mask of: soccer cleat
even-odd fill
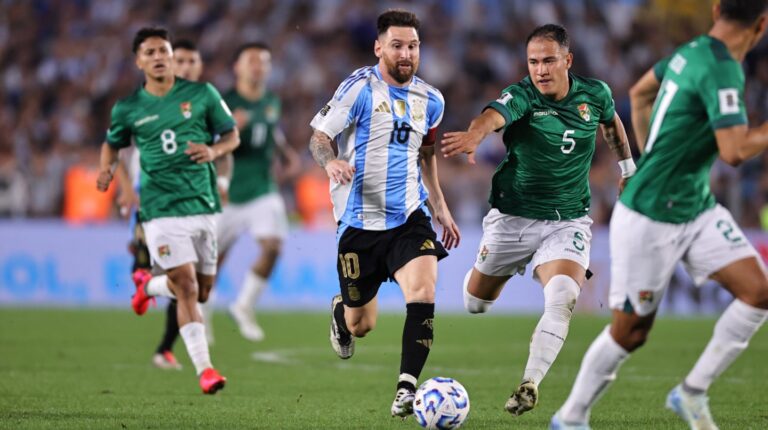
[[[718,426],[714,422],[709,409],[708,402],[708,397],[704,394],[695,395],[687,393],[683,390],[681,385],[677,385],[669,393],[666,400],[666,407],[673,411],[685,421],[690,426],[691,430],[718,430]]]
[[[564,422],[560,417],[558,412],[552,418],[550,424],[550,430],[592,430],[588,424],[573,424]]]
[[[182,370],[182,366],[176,359],[174,355],[171,351],[165,351],[163,352],[154,354],[152,362],[154,366],[161,369],[170,370]]]
[[[236,323],[242,336],[246,339],[255,342],[262,341],[265,336],[263,331],[259,325],[254,321],[253,311],[243,308],[236,303],[233,303],[228,307],[230,315]]]
[[[345,329],[341,331],[335,317],[335,311],[338,306],[343,306],[341,294],[333,297],[331,309],[332,315],[330,330],[330,341],[333,348],[337,355],[342,359],[349,359],[354,353],[354,337]]]
[[[514,416],[518,416],[532,409],[537,405],[538,399],[538,389],[535,383],[530,380],[524,380],[506,402],[505,409]]]
[[[211,368],[206,368],[200,376],[200,386],[204,394],[214,394],[218,391],[224,388],[226,382],[226,378],[218,373],[215,369]]]
[[[408,416],[413,414],[413,405],[415,398],[415,393],[407,388],[399,388],[396,393],[396,395],[391,408],[391,413],[394,418],[395,416],[405,418]]]
[[[152,276],[150,272],[144,269],[138,269],[131,275],[136,287],[136,291],[131,300],[132,307],[135,313],[140,316],[146,312],[150,304],[156,302],[154,297],[147,295],[145,288],[147,284],[152,278]]]

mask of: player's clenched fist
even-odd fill
[[[334,181],[335,183],[344,185],[350,182],[356,169],[347,162],[343,160],[331,160],[326,164],[325,169],[330,179]]]

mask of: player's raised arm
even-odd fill
[[[455,132],[448,132],[443,135],[442,146],[442,152],[445,157],[451,157],[463,153],[468,154],[468,160],[471,164],[475,164],[474,153],[476,149],[482,141],[488,134],[505,126],[506,120],[503,115],[494,109],[490,108],[484,110],[481,115],[473,119],[467,131]]]
[[[618,114],[614,113],[613,119],[610,122],[600,125],[601,130],[604,138],[612,152],[617,156],[619,165],[621,170],[621,180],[619,184],[619,192],[623,191],[626,181],[636,172],[636,167],[633,160],[625,128]]]
[[[643,154],[650,125],[650,121],[653,105],[661,83],[657,77],[657,70],[651,69],[642,76],[629,91],[631,106],[631,118],[637,145],[640,152]]]
[[[428,202],[431,211],[436,220],[443,228],[442,241],[446,249],[451,249],[459,246],[461,236],[458,227],[454,221],[446,203],[439,182],[437,171],[437,164],[435,154],[434,135],[430,144],[422,144],[420,151],[420,158],[422,173],[424,184],[428,191]],[[430,137],[427,134],[425,141]]]

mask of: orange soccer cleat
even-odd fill
[[[206,368],[200,376],[200,385],[204,394],[214,394],[218,391],[224,388],[226,381],[226,377],[222,376],[215,369],[211,368]]]
[[[146,312],[150,304],[155,302],[155,298],[147,295],[145,288],[147,284],[152,278],[152,276],[150,272],[144,269],[138,269],[133,273],[132,278],[136,286],[136,293],[132,296],[131,303],[133,309],[136,314],[140,316]]]

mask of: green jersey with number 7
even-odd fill
[[[743,99],[745,79],[741,65],[733,58],[723,43],[707,35],[702,35],[680,47],[669,57],[662,60],[654,66],[654,72],[661,86],[654,105],[644,154],[638,162],[638,169],[619,199],[626,206],[656,221],[671,223],[684,223],[694,219],[699,214],[715,205],[715,199],[710,189],[710,168],[719,154],[714,130],[748,123]]]
[[[487,107],[498,111],[505,119],[503,138],[508,154],[494,174],[490,199],[491,206],[506,214],[541,220],[565,220],[579,218],[588,214],[590,203],[588,176],[595,147],[596,132],[600,124],[606,124],[614,121],[615,109],[610,89],[604,82],[569,74],[570,90],[564,99],[555,101],[542,95],[528,77],[504,89],[499,99],[490,103]]]
[[[192,82],[177,77],[173,87],[164,97],[157,97],[147,92],[143,86],[127,97],[118,101],[111,111],[111,123],[106,140],[109,145],[115,148],[129,147],[132,138],[140,153],[140,181],[141,195],[139,216],[143,223],[155,218],[186,216],[219,212],[221,207],[216,185],[215,168],[211,162],[198,164],[185,153],[189,142],[212,145],[214,136],[231,130],[236,126],[231,113],[218,92],[211,84]]]

